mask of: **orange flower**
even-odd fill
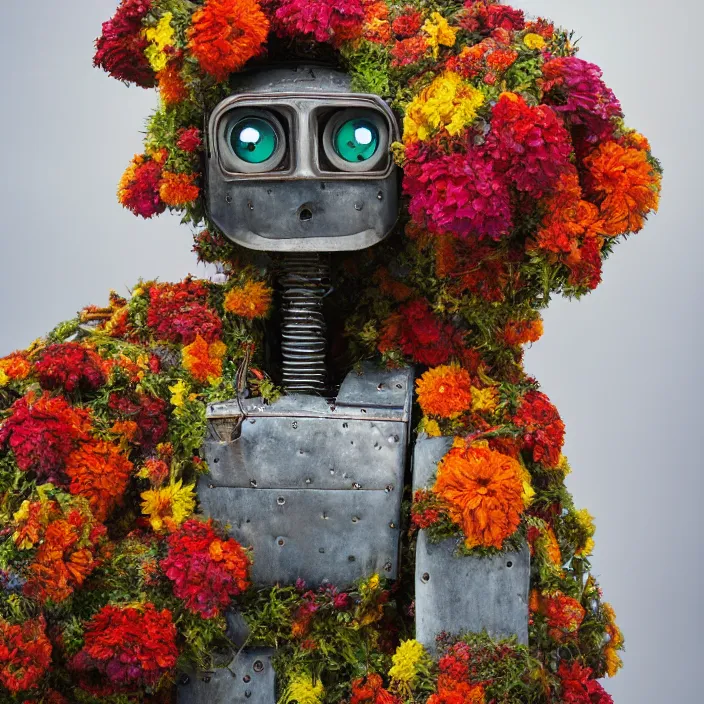
[[[162,201],[169,206],[180,206],[188,204],[194,201],[198,198],[201,189],[193,183],[198,174],[188,174],[168,172],[164,171],[162,177],[159,189],[159,193]]]
[[[0,376],[3,372],[7,378],[11,380],[16,380],[20,381],[25,379],[29,374],[31,370],[31,365],[22,352],[15,352],[0,360]]]
[[[248,60],[260,53],[262,45],[268,36],[269,21],[256,0],[206,0],[204,6],[195,12],[192,18],[192,27],[188,30],[189,48],[191,53],[198,61],[203,70],[219,81],[227,80],[228,75],[241,69]]]
[[[539,317],[531,320],[513,320],[508,322],[504,331],[504,339],[507,344],[512,346],[517,345],[521,345],[537,341],[543,335],[543,320]]]
[[[458,681],[446,674],[441,674],[438,679],[438,691],[427,700],[427,704],[485,704],[485,696],[483,687],[479,684],[473,685],[463,681]]]
[[[66,465],[66,473],[71,480],[70,490],[73,495],[81,495],[87,498],[97,521],[104,521],[112,510],[121,500],[126,490],[133,467],[132,463],[123,455],[119,447],[114,444],[103,441],[86,442],[68,457]]]
[[[455,237],[445,234],[441,234],[436,237],[434,242],[435,248],[435,272],[438,277],[443,278],[450,276],[457,268],[457,259],[455,251]]]
[[[226,351],[226,346],[220,340],[210,344],[199,334],[193,343],[183,348],[182,353],[184,368],[198,381],[205,383],[211,383],[219,378],[222,374],[222,359]]]
[[[624,147],[613,141],[608,141],[599,145],[597,149],[584,160],[585,165],[591,174],[594,190],[603,198],[600,208],[607,234],[614,236],[630,232],[637,232],[644,226],[644,220],[648,213],[658,209],[660,182],[661,178],[647,158],[647,151],[630,147]]]
[[[461,528],[465,536],[466,548],[481,546],[501,548],[505,539],[513,534],[518,527],[524,506],[520,464],[515,459],[484,447],[472,446],[467,448],[453,447],[439,464],[434,492],[448,504],[450,518]]]
[[[263,318],[268,314],[272,300],[273,290],[264,283],[257,281],[249,281],[244,284],[229,291],[225,296],[224,307],[226,311],[247,319]]]
[[[569,638],[576,636],[586,614],[585,610],[577,600],[558,591],[550,595],[542,595],[540,601],[540,612],[546,617],[548,626],[548,633],[555,641],[564,642]]]
[[[418,401],[424,414],[439,416],[445,418],[453,418],[470,408],[472,402],[471,379],[469,372],[456,364],[438,366],[425,372],[416,382]]]
[[[179,61],[170,61],[165,68],[156,74],[159,88],[159,93],[166,106],[172,106],[181,102],[188,97],[188,91],[181,77],[181,65]]]

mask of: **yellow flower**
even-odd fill
[[[140,296],[144,294],[144,289],[141,287],[136,287],[132,292],[132,297],[136,297]]]
[[[577,556],[587,556],[591,554],[595,544],[592,537],[594,534],[596,529],[593,521],[593,517],[586,509],[575,511],[575,517],[577,522],[580,527],[588,536],[583,546],[575,552]]]
[[[170,403],[178,409],[182,408],[184,406],[189,389],[188,385],[183,380],[179,380],[176,384],[168,387],[171,394]]]
[[[537,34],[533,33],[529,33],[525,35],[523,40],[525,45],[530,49],[540,49],[544,48],[546,44],[545,39],[541,36]]]
[[[435,420],[431,420],[424,416],[419,425],[419,431],[424,432],[430,437],[441,437],[441,431],[438,422]]]
[[[416,97],[408,106],[404,120],[404,143],[408,144],[418,140],[425,140],[444,128],[452,136],[460,132],[476,118],[477,110],[485,103],[485,97],[482,92],[462,80],[461,76],[451,71],[447,71],[438,77]]]
[[[524,502],[524,506],[527,508],[532,502],[535,495],[535,491],[532,486],[531,476],[527,469],[519,461],[519,478],[521,479],[523,488],[522,494],[522,498]]]
[[[617,653],[615,648],[608,644],[604,651],[606,662],[606,673],[608,677],[614,677],[623,665],[622,660]]]
[[[320,704],[324,691],[323,684],[319,681],[314,683],[311,676],[307,674],[302,673],[293,676],[281,700],[281,704],[290,704],[294,702],[298,704]]]
[[[474,412],[487,412],[491,413],[496,409],[498,401],[498,392],[496,388],[492,387],[481,389],[471,386],[472,402],[471,410]]]
[[[147,28],[145,31],[145,38],[150,42],[149,46],[145,49],[145,54],[152,68],[155,72],[159,72],[165,68],[169,60],[169,56],[164,50],[168,47],[174,45],[174,30],[170,23],[173,18],[172,12],[167,12],[162,16],[155,28]]]
[[[417,673],[417,667],[425,655],[425,651],[423,645],[414,639],[401,642],[392,658],[393,665],[389,671],[389,676],[394,680],[406,683],[410,683],[415,677]]]
[[[151,489],[142,493],[142,513],[150,518],[150,523],[154,531],[159,532],[166,530],[173,531],[191,515],[195,508],[195,497],[193,484],[184,487],[181,480],[159,489]]]
[[[422,30],[428,34],[427,44],[433,49],[433,57],[438,59],[439,49],[440,45],[451,47],[454,46],[458,29],[452,28],[444,17],[439,12],[433,12],[430,19],[426,20]]]
[[[0,387],[5,386],[10,382],[9,378],[2,368],[0,368]]]

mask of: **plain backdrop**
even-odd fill
[[[646,134],[666,170],[661,210],[640,233],[620,245],[605,267],[603,285],[582,301],[555,300],[545,315],[545,337],[526,353],[527,366],[559,409],[567,426],[566,451],[574,470],[568,481],[578,507],[586,507],[596,516],[597,529],[593,568],[626,633],[625,670],[605,684],[618,704],[700,703],[702,607],[702,367],[700,363],[703,308],[700,281],[704,267],[704,241],[700,224],[703,190],[701,31],[704,13],[697,0],[666,3],[653,0],[517,0],[515,5],[577,31],[582,58],[598,63],[623,105],[629,124]],[[89,303],[103,304],[111,287],[125,294],[140,276],[175,281],[190,272],[198,274],[188,229],[167,215],[151,221],[138,220],[115,202],[116,184],[130,157],[141,150],[141,129],[156,99],[152,92],[124,86],[91,67],[94,39],[117,5],[116,0],[74,0],[70,2],[3,0],[0,52],[0,157],[2,161],[0,264],[0,356],[25,345]]]

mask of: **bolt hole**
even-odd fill
[[[349,556],[348,557],[348,561],[351,562],[355,562],[356,560],[355,556],[351,555]]]
[[[243,682],[247,683],[251,681],[251,676],[247,675],[246,674],[243,678]]]
[[[511,568],[513,566],[513,562],[508,560],[506,564],[507,568]]]
[[[264,664],[259,660],[258,660],[254,662],[253,666],[253,670],[256,672],[262,672],[264,668]]]
[[[305,208],[300,211],[299,215],[299,219],[302,221],[309,221],[312,219],[313,215],[312,211],[308,208]]]
[[[285,544],[285,540],[283,538],[279,538],[277,541],[277,543],[279,546],[283,546]]]
[[[284,505],[286,501],[284,497],[278,497],[277,500],[277,504],[280,505]]]
[[[425,583],[426,583],[430,580],[430,576],[427,572],[422,574],[421,581]]]

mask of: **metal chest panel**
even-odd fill
[[[241,544],[252,547],[255,552],[251,578],[255,585],[292,584],[300,578],[313,587],[326,581],[341,587],[349,586],[357,580],[375,573],[394,579],[397,573],[399,536],[398,519],[402,492],[398,488],[378,491],[357,491],[281,489],[248,489],[224,487],[209,489],[203,479],[199,487],[202,509],[205,515],[230,524],[229,533]]]
[[[455,557],[457,541],[452,539],[435,544],[429,542],[425,531],[420,531],[416,551],[416,638],[434,653],[436,635],[442,632],[457,634],[464,632],[481,632],[485,630],[493,637],[509,637],[516,634],[520,643],[528,644],[528,600],[530,569],[530,555],[526,544],[520,552],[504,553],[489,557]]]
[[[516,635],[521,643],[528,643],[528,600],[530,573],[530,553],[526,544],[519,552],[504,553],[489,557],[455,556],[458,540],[450,539],[434,545],[429,542],[425,530],[420,530],[417,543],[415,581],[416,597],[416,638],[434,653],[435,639],[440,632],[454,633],[486,631],[495,638]],[[452,438],[437,438],[419,437],[415,445],[413,459],[413,490],[433,486],[438,463],[452,446]]]
[[[212,671],[186,675],[180,681],[177,691],[177,704],[246,704],[274,704],[276,700],[276,683],[275,674],[271,661],[275,651],[267,648],[242,650],[228,667]]]
[[[385,489],[389,484],[397,486],[403,481],[408,424],[398,421],[361,420],[322,418],[254,417],[243,420],[239,438],[229,442],[207,441],[205,447],[205,453],[210,469],[209,483],[217,487],[328,489]]]

